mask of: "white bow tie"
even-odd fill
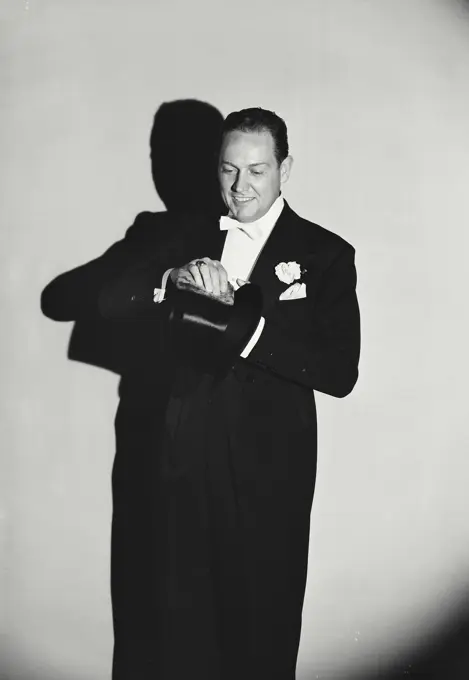
[[[250,238],[254,241],[262,236],[262,232],[261,228],[259,224],[260,220],[250,223],[242,223],[228,216],[221,216],[219,224],[221,231],[225,230],[238,229],[246,234]]]

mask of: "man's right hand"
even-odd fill
[[[225,269],[219,261],[205,257],[194,260],[179,268],[173,269],[170,274],[170,278],[177,288],[188,290],[192,290],[197,293],[205,294],[211,297],[216,297],[222,302],[230,305],[234,304],[234,291],[233,287],[228,280],[228,275]]]

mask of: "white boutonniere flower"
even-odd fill
[[[275,272],[280,281],[287,284],[292,284],[296,280],[300,279],[302,273],[300,265],[296,262],[280,262],[275,268]]]
[[[280,262],[275,268],[275,272],[280,281],[290,286],[279,295],[279,300],[292,300],[306,297],[306,284],[301,281],[302,276],[307,272],[296,262]]]

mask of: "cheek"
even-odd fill
[[[272,192],[270,187],[270,183],[265,179],[257,179],[251,183],[255,191],[261,199],[269,199]]]
[[[231,185],[230,181],[229,180],[226,176],[222,175],[223,176],[219,176],[219,185],[222,192],[222,193],[226,193],[228,192]]]

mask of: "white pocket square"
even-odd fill
[[[307,296],[306,289],[306,284],[298,282],[290,286],[290,287],[280,294],[279,300],[294,300],[304,298]]]

